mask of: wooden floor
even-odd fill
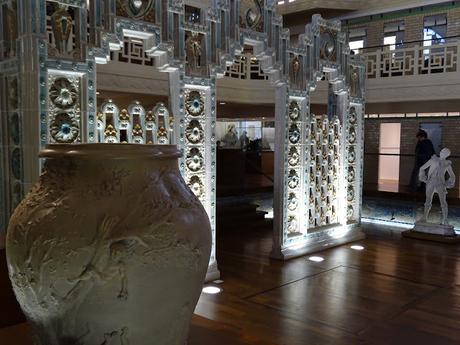
[[[362,251],[351,250],[349,244],[319,253],[325,260],[319,263],[300,258],[285,262],[268,260],[268,255],[271,245],[271,233],[260,229],[256,232],[227,231],[218,235],[218,261],[224,282],[218,285],[224,290],[218,295],[202,295],[191,328],[188,345],[274,345],[373,344],[377,345],[404,344],[451,345],[460,343],[460,247],[407,239],[402,239],[399,232],[392,232],[387,228],[366,226],[367,239],[359,242],[366,248]],[[0,345],[16,345],[29,344],[27,326],[23,324],[12,328],[0,330]]]

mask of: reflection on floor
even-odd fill
[[[367,239],[359,242],[363,250],[354,250],[348,245],[330,249],[317,254],[325,259],[321,262],[312,262],[303,257],[284,262],[270,260],[268,256],[272,241],[271,228],[248,230],[243,227],[228,228],[217,235],[218,260],[224,283],[218,284],[223,290],[220,294],[201,296],[192,325],[188,345],[310,345],[371,344],[375,345],[404,344],[455,345],[460,343],[460,247],[401,238],[399,231],[387,227],[366,225]],[[7,329],[0,330],[0,344],[29,345],[26,326],[22,324],[20,333],[10,328],[10,334],[18,334],[11,343],[7,339]]]
[[[378,191],[393,192],[397,193],[399,190],[399,182],[397,179],[396,181],[392,180],[379,180],[378,187]]]

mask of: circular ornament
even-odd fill
[[[194,147],[188,152],[186,159],[186,164],[188,169],[194,172],[196,172],[202,168],[203,164],[203,157],[198,148]]]
[[[202,114],[202,113],[204,109],[204,101],[200,93],[199,92],[194,90],[189,93],[187,97],[185,102],[185,106],[187,111],[190,115],[195,116]]]
[[[78,92],[76,88],[68,79],[64,77],[59,78],[55,79],[49,90],[49,96],[52,103],[57,107],[62,108],[66,108],[74,106],[76,104],[78,97],[77,92]]]
[[[78,137],[80,131],[78,122],[75,118],[74,114],[72,114],[65,112],[61,112],[56,114],[50,125],[50,134],[54,141],[58,143],[71,143],[75,141]]]
[[[185,134],[187,139],[190,143],[194,144],[198,143],[202,141],[204,137],[204,132],[202,127],[198,120],[191,120],[185,131]]]

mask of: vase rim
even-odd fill
[[[56,158],[100,159],[118,159],[122,160],[147,158],[154,159],[159,159],[178,158],[182,156],[176,145],[161,145],[143,144],[121,143],[89,143],[85,144],[48,144],[39,153],[39,157],[51,159]]]

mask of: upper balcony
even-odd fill
[[[366,59],[367,77],[367,98],[369,103],[421,101],[459,99],[460,92],[459,58],[460,46],[460,40],[456,40],[445,43],[423,47],[423,42],[416,42],[407,47],[399,48],[392,50],[388,47],[383,47],[375,49],[366,49],[360,54]]]
[[[429,46],[423,46],[423,42],[415,42],[392,50],[387,46],[362,49],[359,53],[366,60],[367,72],[367,112],[420,112],[413,108],[423,106],[423,111],[457,111],[460,107],[460,75],[459,64],[460,40],[455,39],[445,43]],[[98,65],[98,87],[102,90],[124,92],[134,92],[167,96],[168,92],[168,74],[156,71],[154,59],[145,52],[142,41],[126,37],[123,47],[120,51],[111,53],[111,61],[106,65]],[[275,92],[259,61],[248,55],[243,55],[227,68],[226,77],[218,80],[218,96],[220,101],[241,103],[264,104],[274,103]],[[312,104],[327,104],[327,84],[320,82],[312,97]],[[448,108],[439,110],[439,101]]]

